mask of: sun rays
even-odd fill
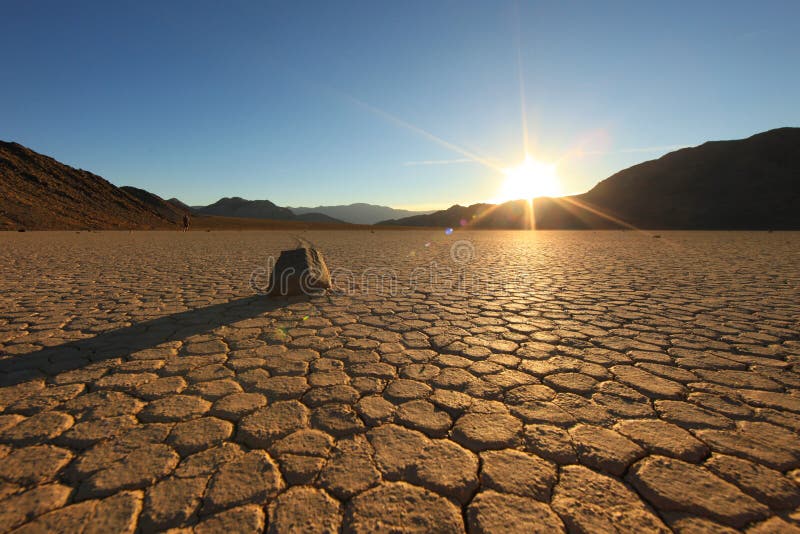
[[[582,150],[565,151],[556,163],[547,163],[533,156],[529,146],[531,134],[527,118],[527,106],[521,46],[517,27],[516,43],[517,49],[517,69],[520,111],[521,142],[525,158],[517,166],[505,167],[498,163],[498,159],[482,155],[459,144],[443,138],[421,127],[411,123],[387,111],[347,94],[350,101],[387,121],[410,131],[462,157],[458,159],[412,161],[404,165],[441,165],[470,162],[478,163],[496,173],[492,179],[499,181],[497,192],[490,202],[494,204],[468,221],[462,221],[462,228],[474,227],[495,212],[501,204],[512,201],[522,201],[525,207],[524,228],[532,230],[536,229],[535,198],[549,197],[555,205],[592,228],[592,220],[597,221],[598,217],[618,228],[640,230],[633,225],[575,197],[562,197],[564,190],[556,168],[572,156],[583,154]]]

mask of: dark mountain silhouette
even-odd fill
[[[151,210],[155,212],[165,219],[176,224],[182,221],[184,215],[191,212],[187,209],[181,207],[163,199],[159,196],[142,189],[129,186],[121,186],[120,189],[137,199]]]
[[[341,223],[342,221],[324,214],[314,213],[305,213],[300,216],[296,215],[290,209],[278,206],[268,200],[249,200],[238,197],[225,197],[210,205],[193,208],[200,214],[230,217],[282,220],[295,220],[309,222],[324,222]]]
[[[310,207],[290,207],[289,209],[296,214],[301,215],[312,213],[320,213],[334,218],[341,221],[357,224],[374,224],[380,221],[397,218],[401,218],[418,215],[431,213],[431,211],[415,211],[391,208],[391,207],[362,203],[354,203],[347,205],[341,205]]]
[[[800,228],[800,128],[780,128],[755,135],[743,140],[707,142],[697,147],[682,149],[616,173],[580,197],[583,201],[602,208],[608,213],[641,227],[731,229]]]
[[[647,229],[800,229],[800,128],[779,128],[741,140],[708,142],[696,147],[681,149],[654,160],[639,164],[614,174],[584,194],[555,199],[539,198],[533,204],[535,227],[545,229],[623,228],[630,226]],[[497,206],[481,204],[464,207],[459,205],[427,215],[384,221],[383,225],[458,227],[464,221],[477,228],[526,228],[531,223],[527,201],[512,201]]]
[[[198,212],[203,214],[235,217],[286,220],[293,218],[293,214],[290,210],[276,205],[268,200],[247,200],[240,197],[224,197],[212,204],[202,207],[194,207]]]
[[[103,178],[87,171],[73,168],[18,144],[0,141],[0,228],[9,229],[23,228],[30,229],[123,229],[167,227],[171,223],[156,211],[147,206],[134,196],[115,186]]]
[[[528,201],[522,200],[509,201],[498,205],[483,203],[467,206],[455,205],[447,209],[430,214],[383,222],[378,225],[393,226],[412,226],[493,229],[522,229],[531,228],[531,212],[536,220],[534,228],[547,229],[556,229],[560,228],[579,229],[614,227],[605,219],[584,209],[579,209],[562,199],[538,198],[533,201],[533,212]]]

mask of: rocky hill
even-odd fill
[[[621,228],[630,226],[647,229],[800,229],[800,128],[779,128],[741,140],[708,142],[696,147],[683,149],[621,171],[604,180],[585,194],[557,199],[541,198],[534,200],[533,213],[536,228],[549,229]],[[512,201],[497,206],[481,204],[465,207],[457,205],[432,214],[385,221],[378,224],[388,225],[458,227],[463,220],[478,228],[525,228],[530,226],[530,214],[525,201]]]
[[[151,210],[156,212],[162,217],[175,224],[181,223],[184,215],[191,212],[190,209],[184,208],[145,190],[129,186],[122,186],[121,189],[130,195],[136,198]]]
[[[743,140],[707,142],[697,147],[683,149],[621,171],[596,185],[593,189],[577,198],[637,226],[646,228],[765,229],[800,228],[800,128],[780,128],[755,135]]]
[[[0,229],[119,229],[156,228],[170,226],[170,221],[141,202],[138,198],[115,186],[103,178],[87,171],[73,168],[18,144],[0,141]]]

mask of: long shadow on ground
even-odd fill
[[[182,340],[188,337],[210,331],[220,326],[236,322],[284,307],[288,304],[286,300],[276,300],[257,295],[224,303],[177,313],[99,334],[93,337],[74,341],[27,354],[0,360],[0,386],[12,386],[44,374],[50,376],[67,371],[79,369],[91,363],[117,358],[125,359],[135,352],[171,341]]]

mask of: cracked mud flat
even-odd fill
[[[252,272],[295,241],[280,232],[14,233],[0,234],[0,532],[152,532],[428,531],[445,532],[669,532],[794,532],[800,527],[800,233],[663,233],[661,240],[634,232],[467,232],[399,231],[395,232],[307,232],[302,235],[321,248],[331,269],[350,269],[360,277],[357,291],[307,299],[273,300],[254,295],[248,283]],[[381,275],[394,268],[398,282],[394,293],[359,275],[369,268]],[[418,274],[436,261],[437,280]],[[470,242],[453,255],[450,246],[459,239]],[[447,289],[455,281],[467,290]]]

